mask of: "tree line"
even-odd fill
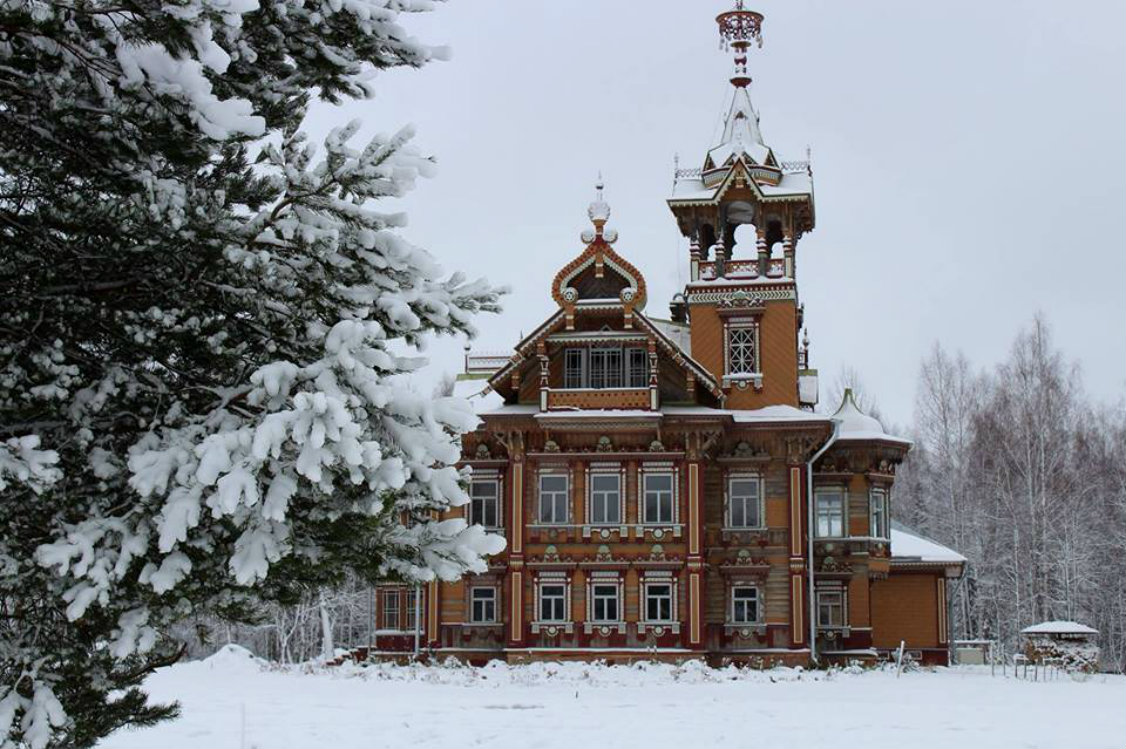
[[[907,432],[916,442],[897,478],[894,514],[899,520],[962,553],[968,560],[965,575],[952,586],[952,636],[956,639],[995,639],[1004,653],[1016,652],[1021,628],[1044,620],[1076,620],[1099,630],[1102,668],[1120,672],[1126,669],[1126,575],[1122,575],[1126,549],[1126,411],[1121,402],[1112,407],[1093,402],[1083,391],[1080,371],[1053,344],[1050,327],[1040,315],[1014,341],[1006,358],[991,371],[976,370],[962,353],[951,353],[936,343],[920,365],[913,426]]]

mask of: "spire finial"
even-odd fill
[[[719,29],[721,49],[734,49],[734,73],[730,82],[738,88],[745,88],[751,81],[747,68],[748,49],[753,41],[760,49],[762,45],[761,31],[763,14],[745,9],[743,0],[736,0],[735,8],[716,17]]]
[[[601,236],[603,232],[603,228],[608,220],[611,212],[610,207],[605,201],[603,197],[603,192],[604,184],[601,171],[599,171],[596,186],[596,199],[588,206],[588,216],[594,225],[595,229],[596,235]]]

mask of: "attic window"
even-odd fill
[[[586,389],[644,388],[648,386],[649,367],[647,350],[639,347],[602,346],[593,348],[572,347],[564,350],[564,365],[563,388],[568,389]]]

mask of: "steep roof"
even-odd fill
[[[725,165],[729,159],[739,155],[747,155],[755,164],[766,165],[774,165],[775,161],[771,149],[765,145],[759,126],[759,117],[751,102],[748,88],[736,85],[728,112],[724,120],[724,128],[719,143],[708,151],[705,170],[709,161],[715,168]]]

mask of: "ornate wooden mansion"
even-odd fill
[[[833,416],[814,412],[818,394],[798,291],[798,246],[816,222],[810,164],[782,161],[764,141],[749,94],[748,51],[760,38],[762,17],[739,4],[717,18],[722,39],[734,53],[733,91],[721,138],[704,156],[700,168],[679,170],[668,205],[688,245],[688,284],[672,301],[670,320],[649,316],[646,280],[618,245],[600,183],[579,254],[556,273],[549,292],[558,308],[506,356],[469,356],[460,389],[482,390],[479,429],[464,438],[464,463],[472,468],[471,504],[453,512],[505,536],[508,548],[491,560],[487,574],[415,590],[388,585],[378,590],[379,651],[411,650],[417,629],[421,649],[474,661],[576,658],[628,659],[705,657],[713,661],[808,663],[812,659],[875,658],[901,644],[927,662],[947,662],[947,581],[962,574],[962,556],[892,524],[895,474],[912,443],[886,433],[877,420],[860,412],[848,393]],[[752,225],[753,246],[735,242],[739,225]]]

